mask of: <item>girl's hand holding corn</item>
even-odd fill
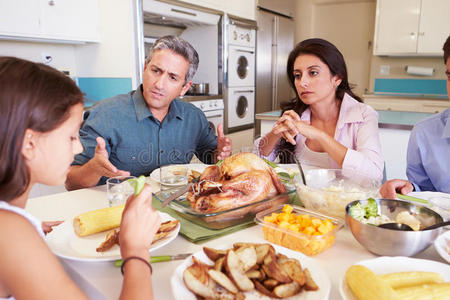
[[[120,237],[119,235],[121,255],[123,257],[138,256],[149,260],[149,249],[155,234],[160,226],[161,222],[159,213],[153,209],[151,204],[152,198],[152,193],[149,185],[145,184],[145,185],[141,192],[137,195],[130,196],[125,206],[120,227]]]

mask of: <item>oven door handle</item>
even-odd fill
[[[208,118],[218,117],[222,117],[224,115],[220,114],[212,115],[206,115],[206,114],[204,115]]]
[[[242,52],[247,53],[254,54],[254,51],[246,50],[239,49],[235,49],[236,52]]]
[[[255,91],[251,90],[237,90],[232,92],[235,94],[238,93],[252,93]]]

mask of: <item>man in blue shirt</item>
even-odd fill
[[[396,192],[407,194],[412,191],[436,191],[450,193],[450,108],[416,124],[413,129],[409,141],[407,153],[407,176],[410,181],[397,179],[387,181],[380,190],[381,197],[390,198],[396,198]],[[447,87],[447,93],[450,100],[450,35],[446,41],[443,48],[444,52],[444,61],[446,65]]]
[[[203,112],[192,104],[175,99],[186,92],[192,84],[191,80],[197,69],[199,60],[197,52],[189,43],[178,37],[166,36],[157,40],[150,51],[144,68],[142,85],[136,90],[124,95],[120,95],[101,101],[90,110],[80,130],[80,139],[84,147],[84,152],[76,156],[66,180],[66,188],[70,190],[104,184],[108,177],[148,175],[151,171],[163,165],[189,163],[194,154],[202,161],[209,164],[226,157],[231,154],[231,140],[224,136],[222,126],[218,127],[218,137],[216,137]]]

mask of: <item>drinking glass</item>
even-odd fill
[[[134,188],[131,183],[131,180],[135,180],[137,178],[133,176],[118,176],[116,177],[112,177],[106,180],[107,188],[107,197],[110,207],[125,204],[128,197],[134,193]]]
[[[173,188],[180,185],[184,185],[188,183],[188,170],[187,166],[183,165],[168,165],[160,167],[160,176],[161,190],[165,190]]]

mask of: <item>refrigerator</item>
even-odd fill
[[[292,16],[294,9],[294,0],[259,0],[256,17],[258,26],[256,44],[256,94],[255,113],[261,113],[276,110],[280,110],[280,103],[293,98],[295,94],[290,87],[286,71],[287,60],[290,52],[294,46],[294,22]]]

